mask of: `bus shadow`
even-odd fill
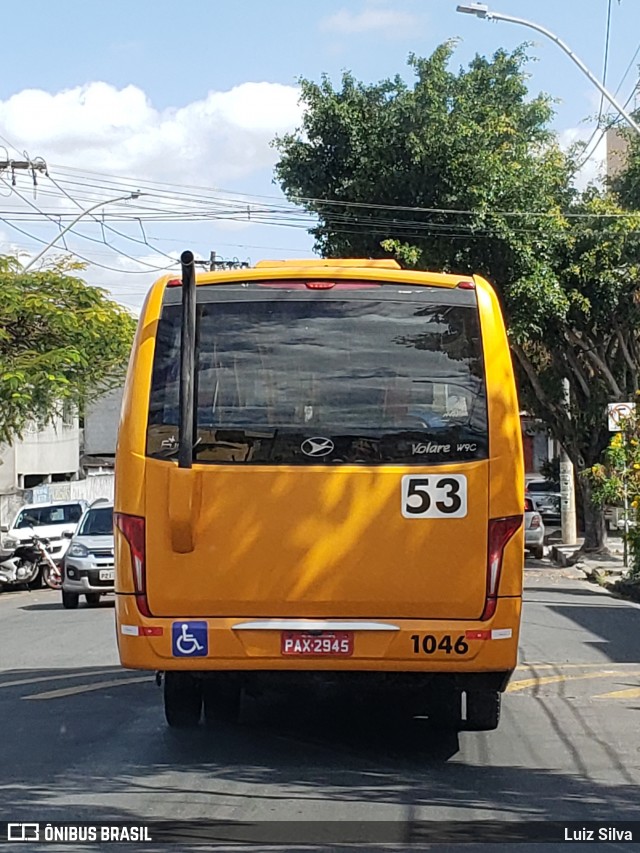
[[[431,726],[426,715],[414,716],[399,702],[376,700],[367,701],[348,693],[325,696],[312,692],[304,696],[286,694],[266,694],[257,698],[244,695],[239,722],[236,727],[255,731],[341,753],[362,756],[383,755],[404,760],[417,758],[421,762],[445,762],[459,751],[459,740],[457,732]]]

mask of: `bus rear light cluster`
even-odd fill
[[[504,552],[505,547],[520,527],[523,521],[523,517],[519,515],[494,519],[489,520],[488,534],[487,579],[485,607],[480,620],[486,621],[494,615],[497,605],[497,599]]]
[[[151,616],[146,594],[145,527],[145,518],[130,515],[123,513],[114,513],[114,521],[117,528],[123,535],[129,546],[133,573],[133,579],[136,601],[140,613],[144,616]]]

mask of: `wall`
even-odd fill
[[[65,425],[60,419],[40,430],[35,427],[28,428],[21,440],[14,443],[16,473],[18,477],[28,475],[74,474],[78,471],[79,459],[79,439],[80,435],[78,419],[74,417]]]
[[[88,405],[85,413],[84,426],[84,454],[92,456],[106,456],[115,454],[118,428],[123,392],[123,388],[117,388],[100,397],[94,402]]]
[[[114,495],[114,474],[103,474],[96,476],[91,476],[85,479],[69,482],[48,484],[29,490],[17,490],[12,494],[0,495],[0,524],[4,525],[9,524],[17,510],[25,503],[64,500],[83,499],[90,502],[98,498],[106,498],[112,500]]]
[[[15,440],[11,446],[3,445],[0,450],[0,493],[12,492],[22,485],[20,478],[29,475],[39,475],[46,476],[58,474],[76,475],[79,465],[79,454],[80,432],[77,417],[71,417],[66,424],[60,419],[40,430],[34,425],[27,428],[21,440]]]
[[[0,494],[13,491],[17,484],[17,477],[15,461],[15,446],[1,445],[0,448]]]

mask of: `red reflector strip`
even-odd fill
[[[172,279],[167,282],[167,287],[175,287],[182,286],[182,280],[180,279]]]
[[[513,635],[512,629],[487,629],[483,630],[465,630],[465,639],[470,640],[492,640],[511,639]]]
[[[163,627],[157,626],[136,626],[126,625],[122,624],[120,628],[122,634],[129,636],[163,636],[164,631]]]
[[[465,630],[465,639],[472,640],[474,639],[479,640],[486,640],[491,639],[491,630]]]
[[[469,290],[475,290],[476,286],[474,282],[470,281],[464,281],[464,280],[457,283],[457,288]]]

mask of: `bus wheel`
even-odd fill
[[[200,720],[202,709],[202,689],[200,681],[189,673],[168,671],[164,675],[164,707],[166,720],[170,727],[187,728],[197,726]]]
[[[462,728],[461,709],[461,693],[456,690],[447,690],[432,697],[428,707],[428,718],[431,725],[435,728],[450,731],[458,731]]]
[[[204,715],[206,726],[212,726],[220,722],[237,722],[240,715],[242,692],[240,685],[231,683],[221,683],[214,679],[207,679],[203,685]]]
[[[477,690],[475,691],[467,691],[466,700],[467,717],[464,729],[471,731],[484,731],[495,730],[499,724],[501,705],[501,695],[498,691],[486,690]]]

